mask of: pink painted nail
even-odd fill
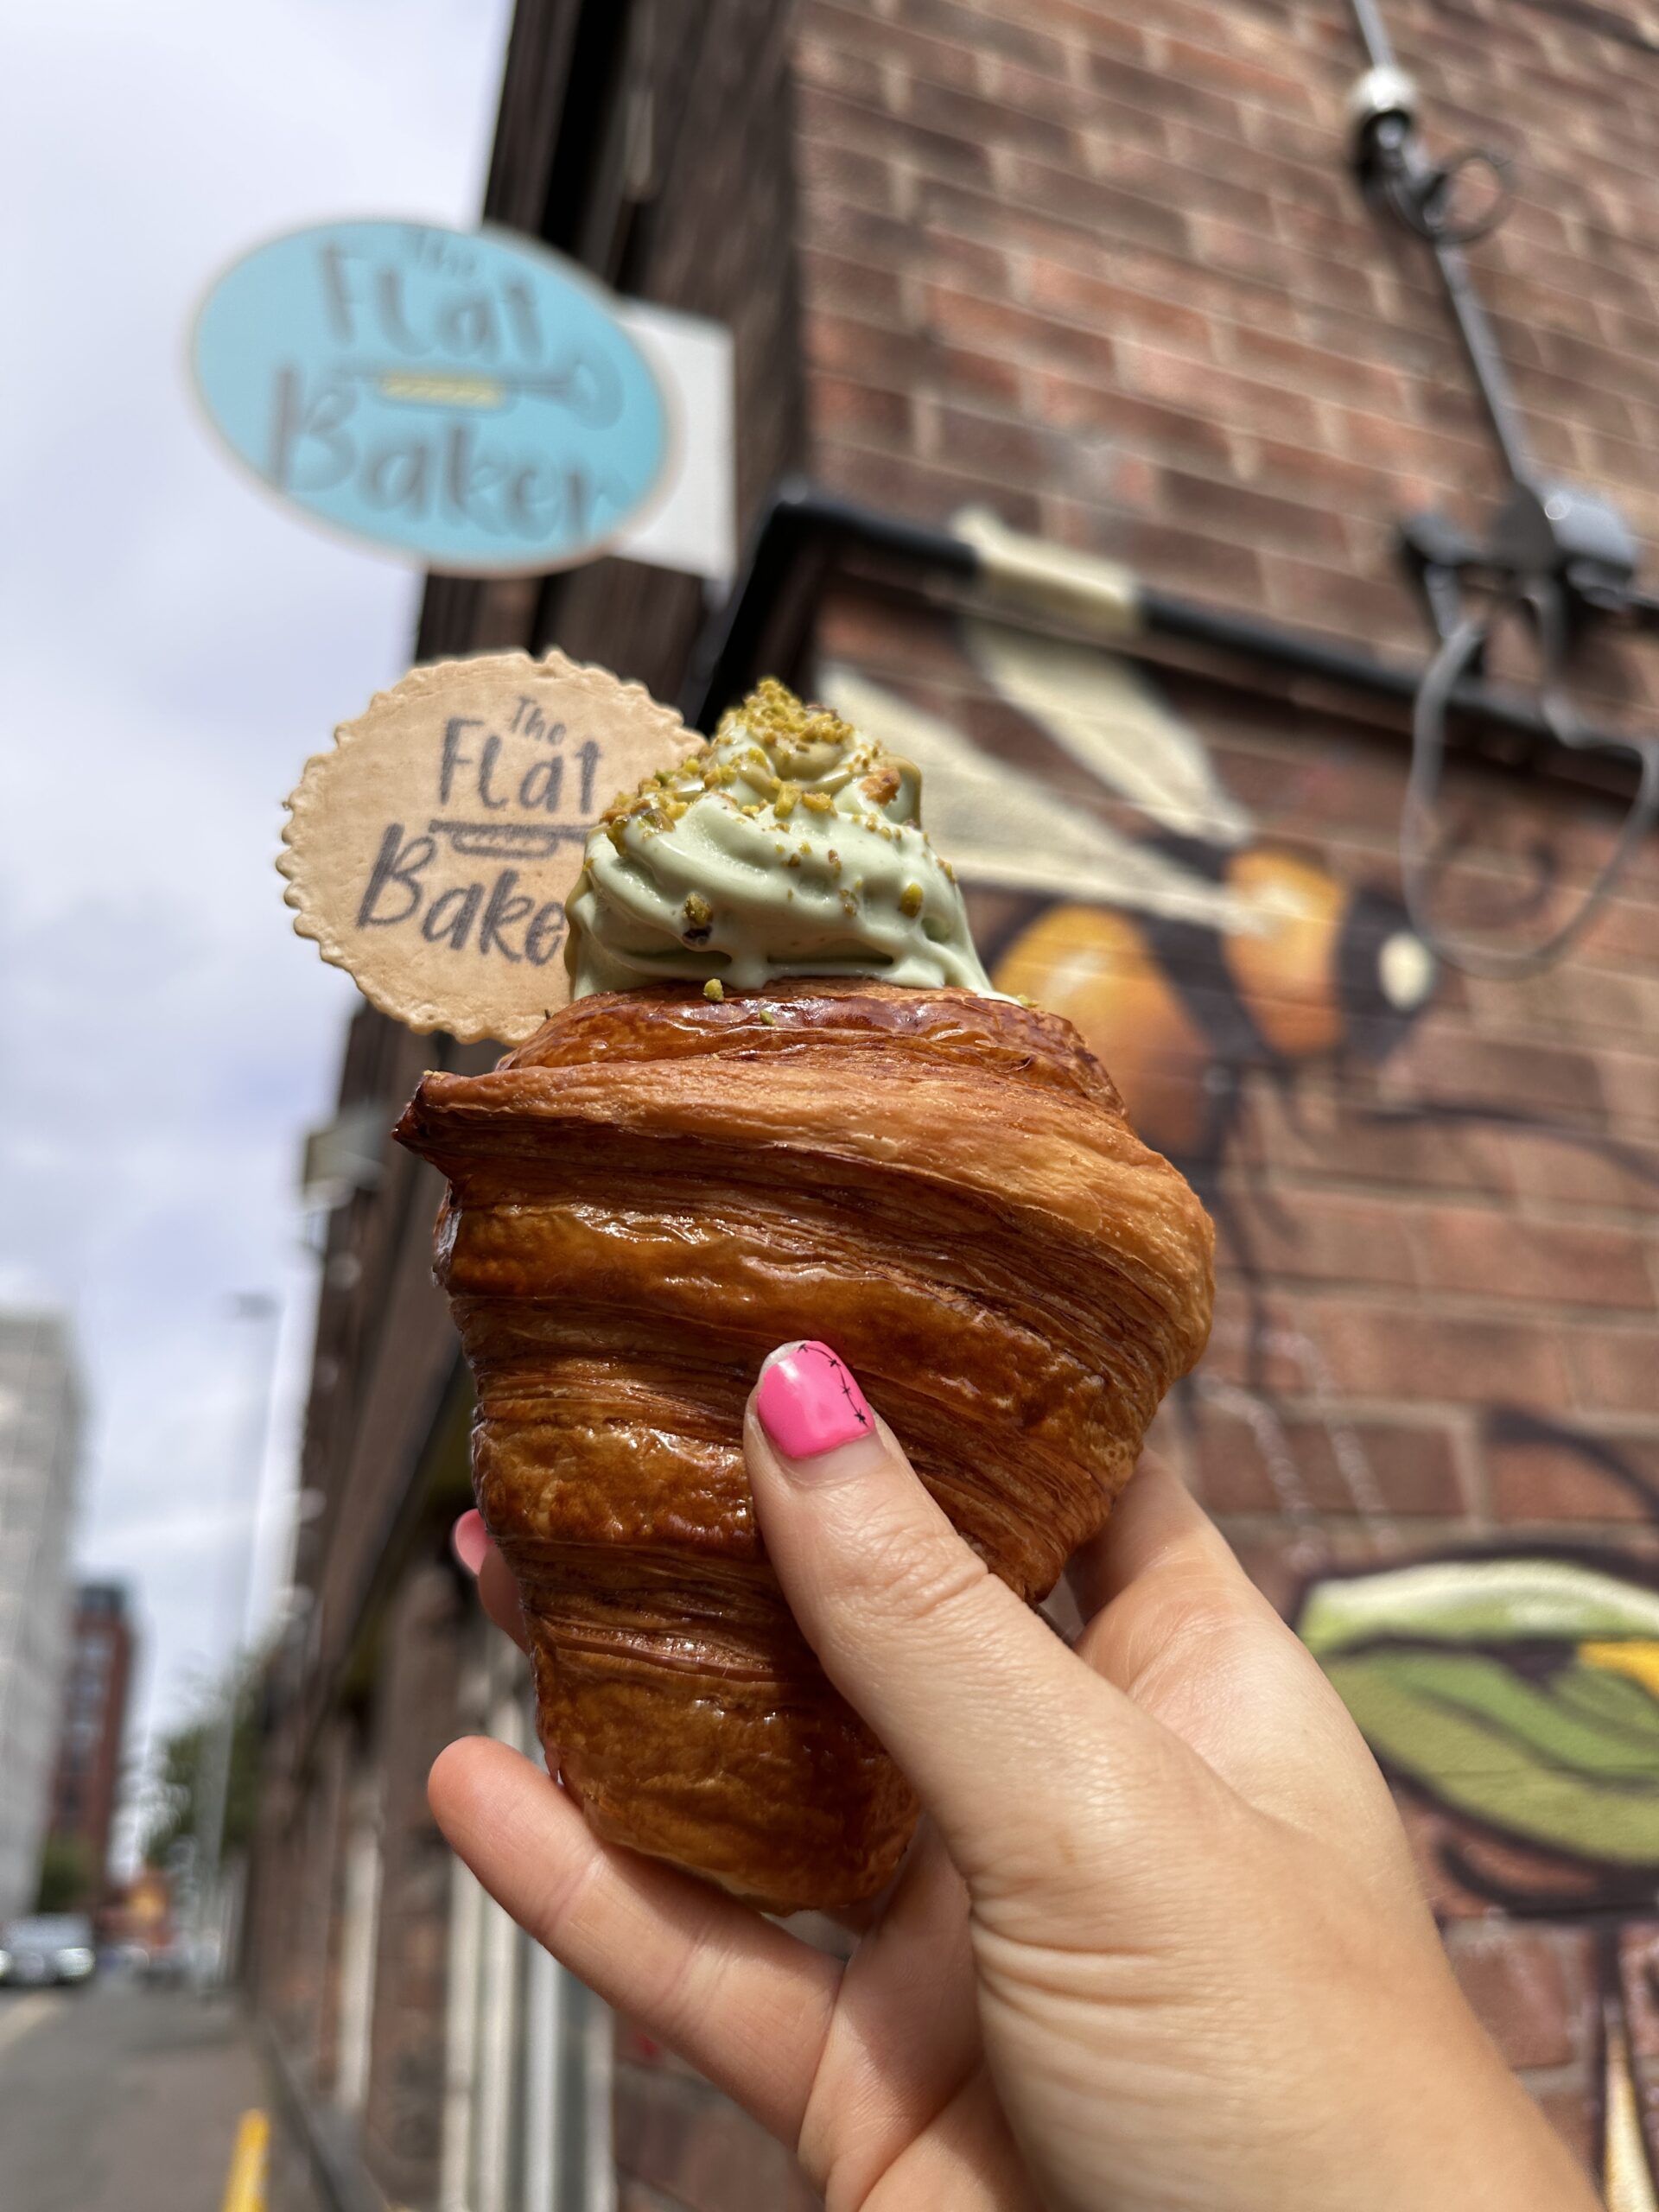
[[[476,1510],[469,1510],[459,1516],[452,1531],[452,1546],[459,1560],[474,1577],[478,1575],[488,1550],[490,1540],[480,1516]]]
[[[874,1415],[855,1379],[840,1357],[823,1342],[808,1341],[779,1347],[765,1362],[755,1400],[756,1411],[771,1440],[786,1458],[798,1460],[816,1458],[874,1432]]]

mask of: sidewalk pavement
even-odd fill
[[[85,1990],[0,1993],[0,2202],[8,2212],[221,2212],[239,2120],[251,2108],[272,2113],[274,2212],[318,2212],[301,2162],[289,2152],[255,2040],[231,2000],[111,1982]]]

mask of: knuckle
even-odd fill
[[[959,1540],[900,1523],[869,1529],[859,1563],[857,1596],[861,1606],[919,1627],[932,1625],[976,1599],[989,1579],[989,1571],[977,1555]]]
[[[1198,1573],[1165,1578],[1133,1592],[1134,1603],[1107,1609],[1094,1625],[1098,1641],[1091,1640],[1090,1657],[1097,1655],[1110,1679],[1136,1700],[1170,1674],[1215,1667],[1261,1643],[1261,1620],[1252,1612],[1242,1611],[1231,1591]]]

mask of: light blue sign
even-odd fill
[[[650,365],[599,287],[559,256],[503,232],[460,233],[405,222],[371,220],[331,224],[284,236],[255,249],[219,278],[200,309],[194,336],[195,378],[208,415],[233,451],[270,487],[321,521],[443,572],[508,574],[557,569],[594,556],[641,514],[664,479],[674,444],[668,405]]]

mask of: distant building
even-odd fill
[[[60,1313],[15,1308],[0,1312],[0,1922],[29,1910],[34,1901],[43,1839],[47,1831],[69,1639],[68,1554],[78,1471],[81,1404],[68,1325]]]
[[[117,1583],[83,1584],[77,1592],[50,1821],[50,1839],[77,1847],[88,1885],[88,1902],[96,1902],[106,1886],[110,1834],[118,1783],[132,1661],[133,1637],[125,1589]]]

